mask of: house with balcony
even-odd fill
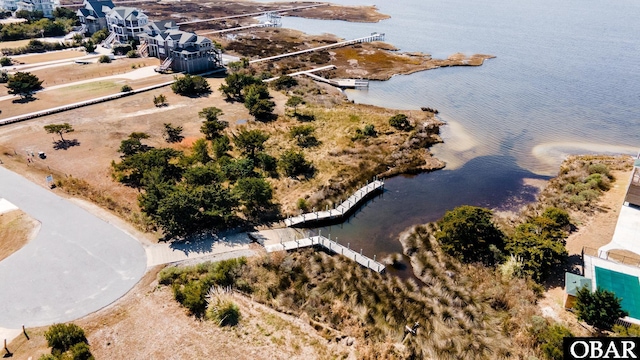
[[[132,39],[135,39],[146,33],[149,23],[148,17],[139,9],[131,7],[125,7],[115,6],[106,15],[106,20],[109,31],[111,34],[115,34],[115,42],[125,43]]]
[[[2,9],[14,12],[17,11],[24,10],[32,12],[35,11],[41,11],[45,17],[49,18],[53,18],[53,12],[56,8],[60,6],[59,0],[0,0],[0,9]]]
[[[209,71],[218,68],[222,67],[221,51],[217,49],[211,40],[205,37],[196,35],[195,33],[182,31],[170,26],[170,29],[157,32],[154,31],[141,37],[148,52],[149,56],[156,57],[163,61],[159,71],[165,71],[170,69],[177,72],[198,73]]]
[[[111,0],[84,0],[83,7],[78,10],[77,14],[79,21],[82,25],[86,34],[90,35],[102,29],[108,29],[107,25],[106,14],[110,12],[115,6]]]

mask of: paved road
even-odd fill
[[[17,329],[23,324],[28,327],[47,325],[52,323],[74,320],[99,309],[117,300],[136,284],[146,271],[146,255],[140,243],[122,231],[63,198],[0,166],[0,198],[6,199],[42,223],[39,234],[22,249],[0,262],[0,327]]]

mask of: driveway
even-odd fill
[[[63,198],[0,166],[0,198],[4,198],[42,223],[40,231],[34,239],[17,252],[0,262],[0,328],[18,329],[23,324],[28,327],[39,326],[74,320],[97,310],[117,300],[135,285],[145,272],[147,262],[144,249],[138,241],[119,229]]]

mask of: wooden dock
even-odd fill
[[[311,52],[346,46],[354,44],[367,42],[378,41],[383,41],[385,34],[375,32],[370,34],[371,35],[351,40],[344,41],[313,48],[283,54],[249,61],[250,64],[255,63],[274,60],[280,59],[286,57],[294,56]]]
[[[301,71],[293,72],[285,75],[291,76],[291,77],[299,75],[311,73],[319,71],[336,69],[336,65],[328,65],[324,66]],[[263,82],[267,82],[266,83],[274,81],[280,78],[280,76],[276,77],[274,77],[263,80]]]
[[[309,8],[319,7],[329,5],[326,3],[321,3],[317,4],[287,8],[270,10],[271,11],[265,11],[250,13],[241,14],[218,17],[214,18],[200,19],[176,23],[176,25],[182,25],[198,23],[209,22],[224,20],[239,18],[250,17],[255,17],[265,15],[270,12],[277,13],[284,13],[289,11],[298,10]]]
[[[351,196],[333,209],[329,210],[306,213],[285,219],[284,222],[287,227],[291,227],[316,222],[341,221],[359,206],[360,203],[371,196],[384,190],[384,182],[381,180],[376,180],[359,189]]]
[[[327,250],[344,256],[356,262],[361,265],[379,273],[385,272],[385,265],[375,260],[368,257],[362,254],[362,249],[359,253],[353,250],[348,246],[343,245],[322,236],[313,236],[306,238],[283,242],[276,244],[266,245],[265,248],[268,253],[278,251],[289,251],[307,247],[311,247],[320,246]]]
[[[247,30],[255,28],[273,27],[277,27],[277,25],[273,24],[265,23],[261,23],[259,24],[255,24],[244,26],[212,31],[196,32],[196,34],[201,36],[204,35],[219,35],[232,32]]]
[[[320,67],[290,73],[285,75],[293,77],[294,76],[304,75],[308,76],[317,81],[324,82],[337,87],[344,88],[368,88],[369,84],[369,81],[365,79],[328,79],[318,76],[312,73],[320,71],[336,69],[336,65],[328,65]],[[273,77],[262,81],[267,83],[274,81],[280,77]]]

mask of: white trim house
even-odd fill
[[[116,6],[109,11],[106,15],[106,21],[110,33],[115,33],[116,42],[125,43],[131,39],[137,38],[145,33],[148,27],[149,21],[147,16],[140,9],[129,7],[124,7]]]

